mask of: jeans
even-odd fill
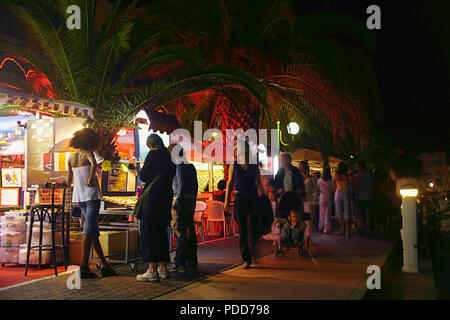
[[[176,254],[174,260],[176,267],[197,267],[198,262],[197,255],[197,239],[194,224],[194,215],[196,203],[196,196],[186,197],[180,201],[178,209],[172,211],[172,228],[173,228],[177,244]]]
[[[281,231],[281,235],[280,233],[281,240],[290,243],[297,243],[302,241],[303,240],[302,238],[303,234],[301,230],[297,228],[291,229],[289,227],[287,228],[282,228]]]
[[[336,214],[336,218],[342,218],[344,214],[344,219],[346,220],[350,220],[350,202],[347,191],[336,191],[335,196]]]
[[[91,200],[84,202],[78,203],[84,217],[84,223],[82,235],[83,234],[87,235],[92,238],[96,238],[100,236],[98,221],[100,208],[100,202],[99,198],[98,200]]]

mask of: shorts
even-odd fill
[[[371,209],[373,208],[374,200],[358,200],[358,205],[360,209]]]
[[[87,235],[92,238],[95,238],[100,236],[98,221],[100,208],[100,202],[99,198],[98,200],[91,200],[84,202],[77,203],[81,210],[84,218],[84,222],[82,234]]]

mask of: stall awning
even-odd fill
[[[58,114],[68,116],[78,116],[93,119],[93,109],[90,107],[72,102],[60,100],[53,100],[48,98],[33,96],[28,94],[13,90],[2,88],[0,88],[0,106],[2,105],[15,106],[34,111],[38,111],[50,114]]]
[[[168,114],[160,112],[149,110],[148,108],[144,108],[145,111],[150,121],[149,130],[151,129],[156,132],[156,131],[160,131],[161,133],[165,132],[170,135],[176,129],[180,128],[180,125],[178,121],[175,116]]]
[[[322,155],[320,152],[314,150],[303,148],[305,149],[299,149],[292,153],[292,160],[294,161],[298,161],[307,160],[312,161],[323,162]],[[329,156],[328,159],[330,163],[334,163],[341,162],[342,160],[335,157]]]

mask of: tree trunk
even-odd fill
[[[100,142],[99,153],[105,160],[109,160],[112,162],[118,162],[120,159],[118,152],[116,149],[116,134],[117,130],[114,130],[102,128],[94,129],[99,133],[100,137]]]

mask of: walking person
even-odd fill
[[[80,270],[81,278],[94,278],[98,276],[89,269],[89,257],[92,245],[100,260],[102,277],[115,275],[115,272],[105,258],[99,239],[100,235],[98,221],[100,208],[101,196],[97,175],[97,163],[93,153],[99,147],[100,141],[100,137],[93,129],[85,128],[74,133],[69,143],[70,146],[79,150],[70,156],[68,163],[69,172],[68,181],[69,187],[73,183],[73,191],[72,202],[80,208],[84,217],[84,222],[82,236],[82,260],[80,264]]]
[[[323,232],[324,234],[328,234],[331,230],[331,217],[333,197],[332,187],[331,174],[330,168],[325,168],[322,177],[318,181],[318,187],[320,191],[319,202],[319,209],[320,213],[319,222],[319,232]]]
[[[363,224],[363,232],[369,234],[371,233],[371,216],[373,208],[375,196],[374,192],[375,186],[375,178],[373,174],[366,169],[366,165],[363,161],[359,161],[356,166],[356,170],[359,172],[356,175],[356,187],[358,199],[358,206],[360,214],[361,219]]]
[[[293,191],[297,192],[302,197],[305,191],[304,181],[300,171],[291,164],[292,158],[289,153],[285,153],[280,156],[280,167],[275,177],[274,182],[274,186],[276,191],[279,197],[283,192]],[[287,214],[289,215],[289,211]]]
[[[252,263],[252,256],[258,237],[258,223],[257,208],[258,194],[263,195],[264,193],[259,168],[257,164],[249,164],[249,145],[245,142],[245,154],[237,153],[238,162],[230,165],[229,170],[229,179],[227,185],[224,207],[227,211],[230,202],[231,192],[235,189],[234,206],[234,213],[239,225],[239,246],[242,257],[245,264],[244,269],[249,269]]]
[[[304,183],[305,188],[305,192],[304,211],[310,215],[310,220],[306,224],[306,245],[309,246],[309,239],[311,235],[315,228],[315,225],[318,224],[319,217],[314,216],[316,212],[315,208],[318,202],[319,191],[317,185],[316,179],[310,173],[310,169],[309,165],[307,161],[301,161],[299,164],[299,169],[302,175]]]
[[[142,260],[148,264],[148,268],[146,272],[136,277],[137,281],[148,281],[153,282],[168,278],[169,276],[167,265],[170,261],[167,229],[169,226],[172,218],[171,211],[173,196],[173,191],[172,184],[176,169],[171,159],[170,153],[165,147],[161,138],[156,134],[151,134],[147,139],[147,145],[150,150],[146,158],[143,166],[139,174],[140,179],[146,184],[145,189],[149,188],[147,196],[140,209],[141,221],[140,251]]]
[[[349,204],[351,215],[350,213],[351,221],[356,224],[356,228],[360,228],[361,222],[361,220],[358,213],[358,209],[356,189],[356,171],[354,170],[349,170],[348,173],[348,180],[349,178],[348,185]]]
[[[174,231],[177,244],[176,254],[174,260],[176,271],[180,273],[184,272],[188,269],[196,272],[198,263],[197,254],[197,239],[194,224],[194,215],[198,190],[197,172],[193,164],[187,162],[183,150],[181,150],[177,161],[181,162],[176,165],[176,174],[173,180],[174,194],[176,198],[172,207],[172,227]]]
[[[347,173],[348,171],[348,167],[344,162],[340,162],[338,166],[337,172],[333,178],[333,190],[335,193],[335,205],[336,217],[339,221],[340,227],[336,234],[342,235],[345,232],[346,237],[350,237],[350,217],[351,219],[350,210],[350,205],[348,193],[348,181],[349,181]]]
[[[279,208],[278,212],[280,218],[288,218],[291,210],[294,209],[304,208],[301,199],[304,195],[305,188],[303,178],[299,170],[291,164],[292,160],[290,153],[285,153],[280,156],[280,164],[281,166],[276,175],[274,181],[274,187],[279,199]]]

